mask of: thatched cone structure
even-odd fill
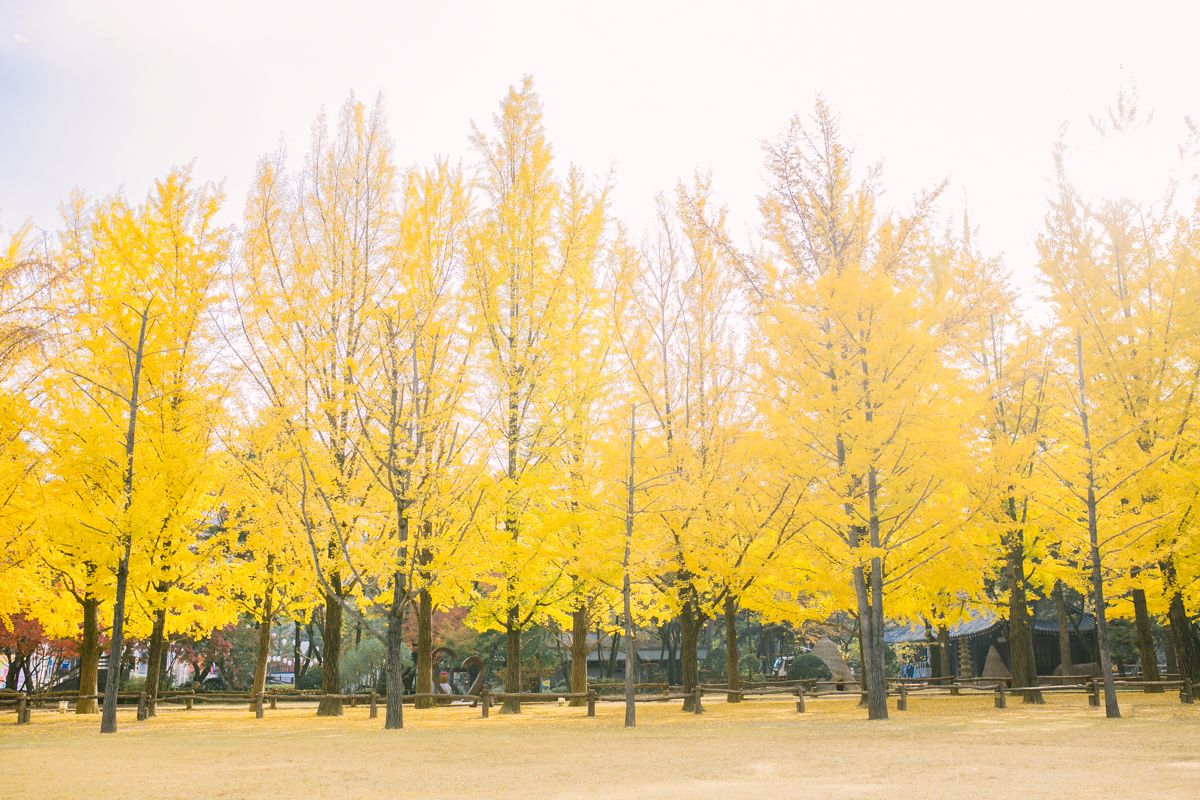
[[[1011,674],[1005,665],[995,645],[992,645],[989,650],[981,677],[988,678],[1011,680]]]
[[[811,653],[821,658],[829,668],[832,674],[831,680],[841,684],[852,684],[856,682],[852,671],[835,644],[828,637],[823,637],[814,644]],[[837,690],[844,690],[845,686],[839,685]]]

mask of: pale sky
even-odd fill
[[[9,230],[29,216],[46,230],[58,227],[57,207],[75,186],[98,198],[124,188],[131,200],[141,201],[154,178],[194,159],[197,178],[227,182],[226,221],[238,222],[256,160],[284,140],[296,162],[308,146],[310,125],[322,106],[334,113],[352,90],[369,103],[382,91],[400,164],[428,164],[436,154],[471,162],[467,139],[471,120],[486,128],[506,88],[533,74],[560,170],[572,161],[598,177],[615,170],[614,210],[638,231],[650,216],[654,194],[699,170],[711,170],[717,197],[730,206],[735,232],[744,243],[756,228],[756,196],[763,191],[762,140],[776,137],[795,113],[808,114],[819,92],[838,114],[861,167],[882,160],[887,202],[902,207],[914,193],[949,179],[941,214],[950,220],[967,205],[986,254],[997,255],[1027,284],[1052,173],[1052,149],[1064,122],[1079,137],[1131,78],[1157,120],[1144,145],[1086,161],[1094,182],[1157,192],[1183,133],[1182,116],[1200,116],[1200,3],[949,3],[465,2],[256,2],[252,0],[0,0],[0,226]]]

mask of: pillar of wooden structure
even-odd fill
[[[17,697],[17,715],[16,724],[20,725],[29,723],[27,696],[24,692]]]
[[[694,700],[693,707],[694,714],[700,714],[704,712],[701,704],[702,688],[698,683],[694,690]]]
[[[264,715],[263,705],[264,699],[264,695],[260,692],[255,697],[255,715],[256,719],[262,719]]]
[[[147,693],[143,691],[139,693],[136,718],[138,722],[146,720],[148,715],[147,702]]]
[[[597,695],[596,691],[593,689],[588,690],[587,703],[587,714],[590,718],[595,716],[595,706]]]
[[[1089,705],[1095,707],[1100,707],[1099,690],[1099,685],[1094,679],[1090,683],[1090,687],[1088,695],[1089,699]]]
[[[193,710],[194,704],[194,693],[187,695],[185,699],[186,710]]]
[[[803,686],[798,686],[796,690],[796,709],[797,713],[805,713],[805,691]]]
[[[1006,688],[1004,683],[1001,683],[996,686],[995,707],[1001,709],[1006,708]]]
[[[896,710],[899,711],[907,711],[907,688],[905,684],[901,683],[899,686],[899,694],[897,699]]]
[[[491,704],[491,699],[489,691],[486,688],[480,691],[480,703],[482,714],[482,718],[488,718]]]
[[[376,691],[372,691],[370,697],[370,711],[369,715],[371,719],[377,718],[377,695]]]

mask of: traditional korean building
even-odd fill
[[[950,627],[949,632],[952,648],[952,666],[956,677],[981,677],[990,647],[995,646],[1007,669],[1012,672],[1007,620],[989,611],[982,611]],[[1036,618],[1032,621],[1035,663],[1038,675],[1050,676],[1061,663],[1057,622]],[[1079,621],[1078,629],[1072,625],[1070,633],[1072,664],[1080,664],[1092,661],[1096,646],[1094,616],[1085,613]],[[883,636],[887,644],[937,644],[929,640],[926,628],[922,625],[897,625],[887,627]]]

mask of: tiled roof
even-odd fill
[[[1003,623],[1003,619],[989,611],[980,611],[978,615],[950,626],[949,633],[951,639],[972,638],[990,633]],[[884,640],[888,644],[911,643],[923,643],[927,641],[925,625],[919,623],[906,625],[890,624],[885,626]],[[1057,634],[1058,627],[1056,622],[1037,620],[1033,620],[1033,628],[1036,633]],[[1093,614],[1085,614],[1079,625],[1080,633],[1091,632],[1095,627]],[[1070,631],[1074,632],[1073,624]]]

